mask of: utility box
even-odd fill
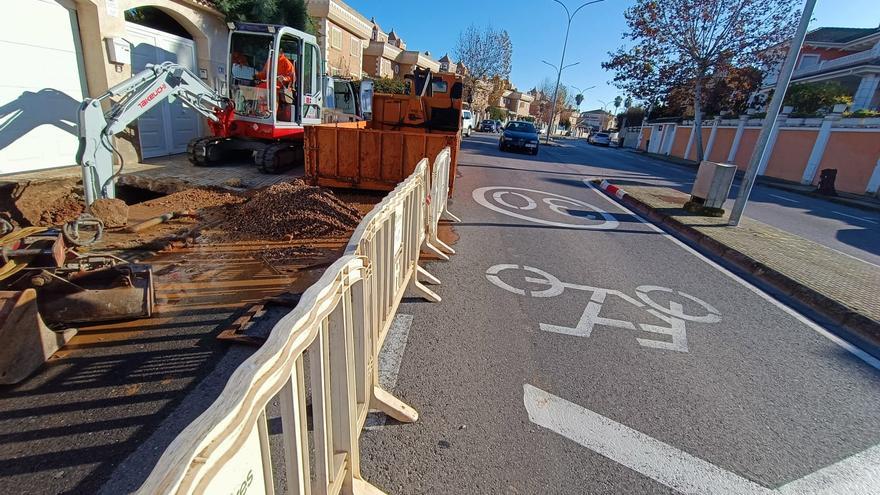
[[[109,37],[105,39],[107,48],[108,62],[116,64],[122,64],[131,65],[131,46],[129,42],[123,38],[119,37]]]
[[[723,214],[723,206],[729,194],[737,169],[735,165],[719,163],[703,160],[700,165],[691,195],[691,199],[686,206],[686,209],[700,209],[705,213],[719,215]]]

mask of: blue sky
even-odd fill
[[[469,24],[488,25],[505,29],[510,33],[514,46],[512,81],[519,89],[526,90],[538,85],[544,77],[555,77],[555,72],[540,60],[559,64],[565,27],[564,10],[552,0],[444,0],[437,2],[423,2],[416,0],[343,0],[368,18],[374,17],[386,32],[393,28],[406,41],[408,48],[431,52],[435,59],[447,52],[451,55],[460,31]],[[610,103],[619,92],[609,81],[612,76],[601,68],[601,62],[607,59],[607,52],[614,50],[622,43],[621,36],[625,28],[623,12],[634,0],[607,0],[586,7],[579,12],[572,25],[565,64],[581,62],[563,73],[562,84],[584,88],[595,85],[595,89],[587,91],[581,108],[585,110],[603,106],[600,99]],[[876,27],[880,24],[880,0],[818,0],[811,28],[823,26]],[[584,0],[562,0],[572,11]]]

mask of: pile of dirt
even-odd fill
[[[151,208],[155,207],[167,211],[173,211],[194,210],[236,204],[243,202],[246,199],[240,195],[223,190],[206,188],[193,188],[177,192],[169,195],[144,202],[143,206]]]
[[[361,216],[359,211],[339,199],[329,190],[307,185],[303,180],[297,179],[293,181],[278,183],[256,193],[245,203],[229,207],[226,212],[226,220],[223,226],[235,236],[241,238],[255,238],[281,240],[343,235],[353,230],[359,223]]]
[[[84,201],[81,187],[76,179],[59,180],[38,182],[26,182],[5,186],[0,194],[3,198],[0,202],[0,216],[9,219],[19,226],[50,226],[62,224],[74,219],[84,211]]]
[[[111,228],[122,227],[127,224],[129,207],[125,202],[119,199],[114,199],[102,198],[94,201],[90,208],[90,212],[104,223],[104,227]]]

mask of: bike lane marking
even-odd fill
[[[685,494],[703,495],[708,494],[760,495],[772,494],[795,495],[868,495],[877,493],[880,486],[880,444],[775,489],[767,488],[597,413],[525,383],[523,401],[531,422],[556,433],[632,470]]]
[[[673,236],[669,234],[623,205],[611,199],[590,182],[589,178],[583,178],[583,183],[606,201],[624,213],[628,214],[681,248],[736,282],[822,336],[854,355],[873,368],[880,370],[880,360],[872,355],[828,331],[791,308],[722,266],[708,258]]]

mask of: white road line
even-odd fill
[[[786,201],[795,203],[799,203],[799,201],[797,200],[774,194],[768,194],[769,196]]]
[[[393,390],[396,386],[403,356],[408,339],[408,335],[413,319],[413,315],[405,314],[397,314],[392,322],[379,356],[379,383],[382,388],[389,391]],[[376,429],[385,425],[387,416],[381,413],[370,412],[365,423],[365,429]]]
[[[737,475],[597,413],[525,383],[523,401],[531,421],[622,465],[669,487],[686,494],[769,494],[778,493],[784,495],[863,495],[876,494],[880,488],[880,445],[876,446],[773,490]]]
[[[734,474],[594,412],[525,383],[524,388],[524,403],[532,422],[563,436],[599,454],[680,492],[687,494],[769,494],[771,490]]]
[[[804,477],[780,487],[775,490],[784,495],[865,494],[875,494],[880,492],[880,444],[867,450],[849,457]]]
[[[842,216],[874,224],[876,224],[879,222],[865,218],[857,216],[851,215],[834,210],[831,210],[832,213]]]
[[[647,221],[624,206],[608,197],[597,188],[587,179],[583,179],[584,183],[607,201],[625,213],[631,215],[645,225],[722,273],[807,326],[876,369],[880,369],[880,360],[828,331],[791,308],[772,297],[760,289],[713,261],[704,256],[673,236],[667,233],[655,225]]]

